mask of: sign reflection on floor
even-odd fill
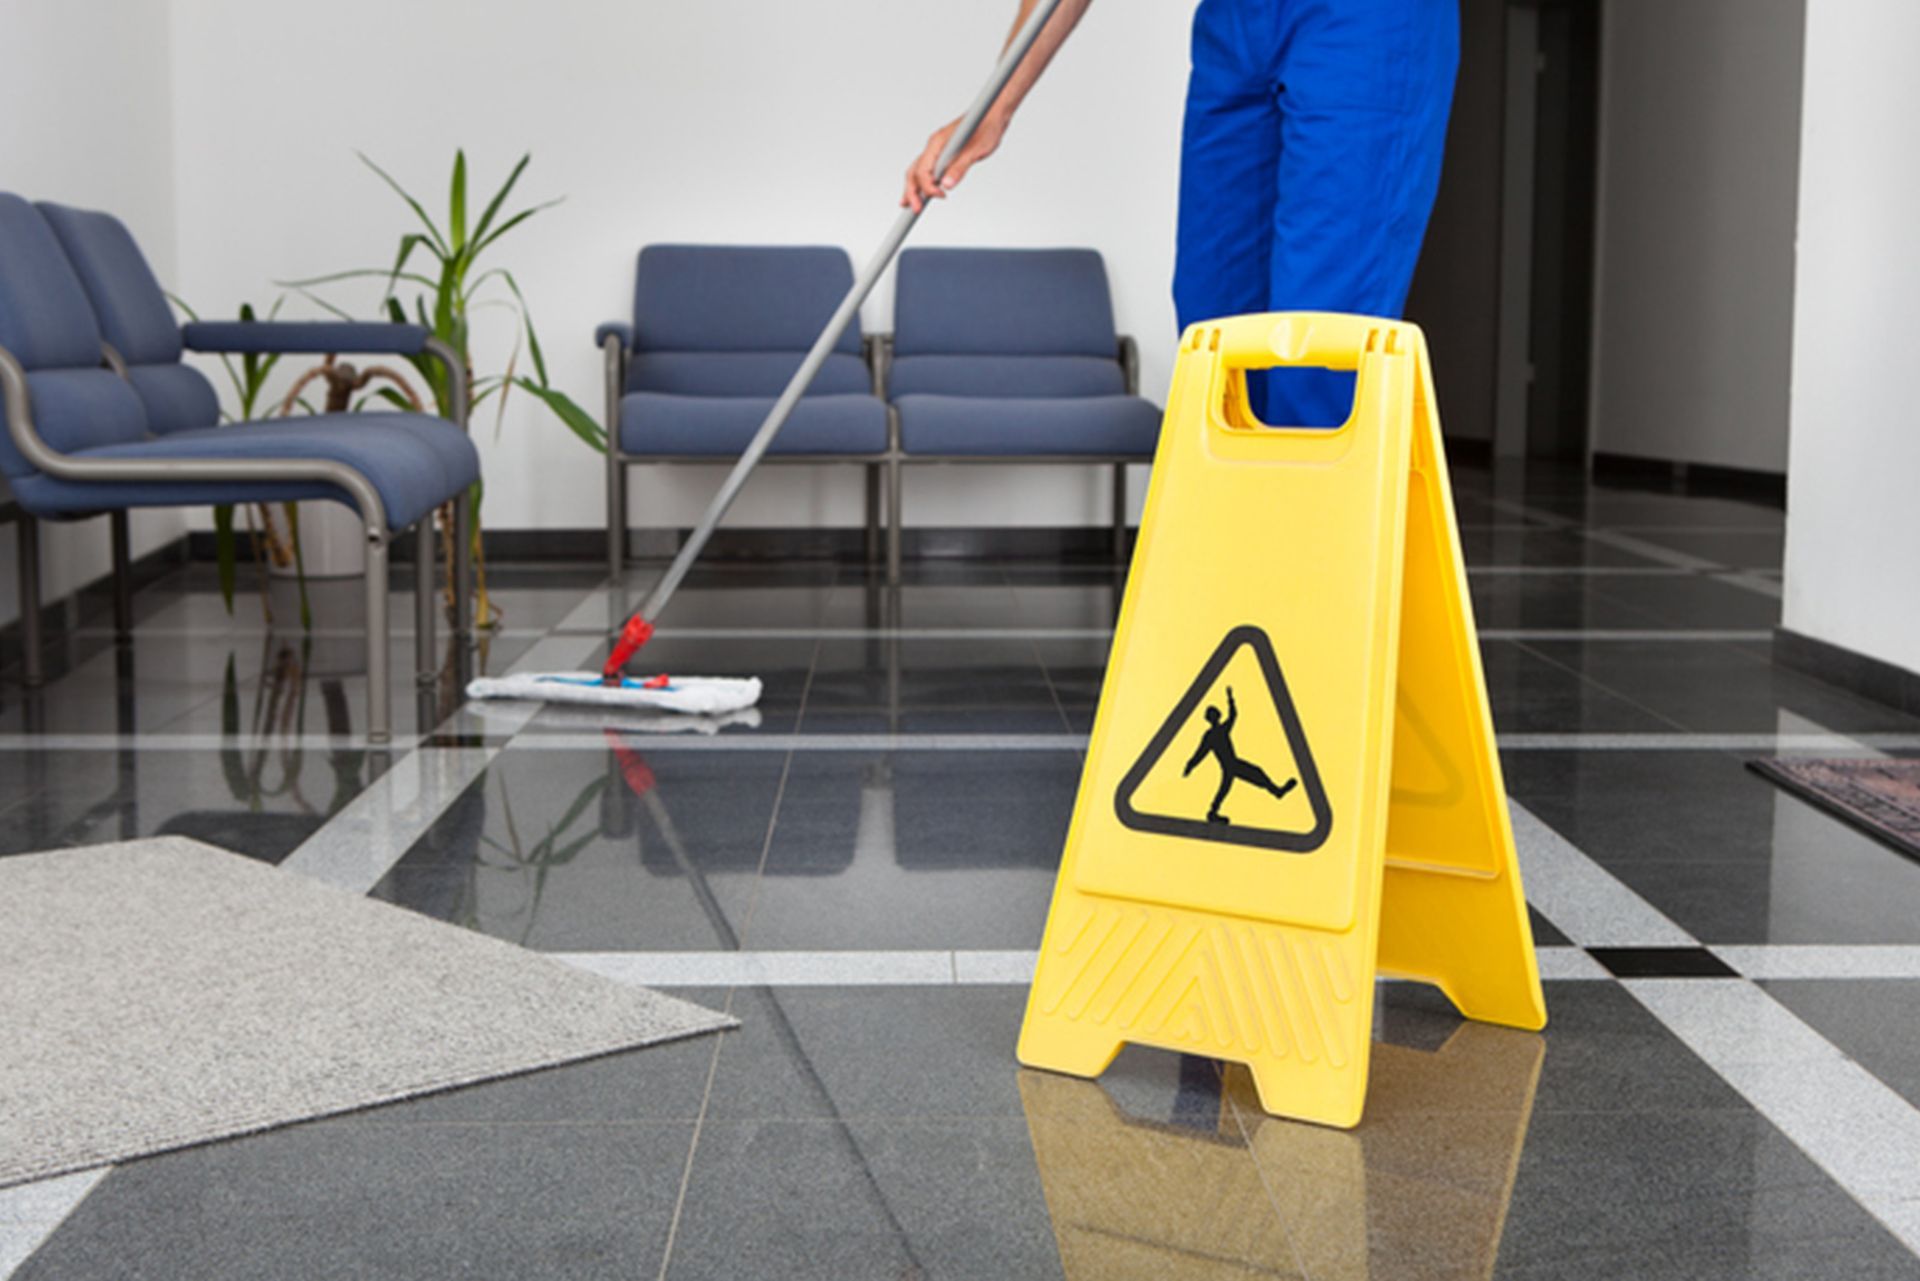
[[[1349,1132],[1263,1115],[1246,1068],[1183,1056],[1177,1084],[1141,1091],[1123,1076],[1093,1081],[1022,1069],[1019,1088],[1065,1274],[1072,1281],[1134,1277],[1226,1278],[1307,1276],[1345,1281],[1413,1275],[1492,1276],[1546,1045],[1540,1037],[1482,1024],[1460,1023],[1436,1049],[1377,1043],[1364,1122]]]

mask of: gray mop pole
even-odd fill
[[[674,560],[644,602],[637,616],[649,623],[658,618],[760,460],[921,215],[910,208],[901,213],[872,259],[866,265],[742,454]],[[936,182],[971,137],[1061,0],[1041,0],[1002,55],[985,87],[969,108],[935,164]]]

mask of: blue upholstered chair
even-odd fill
[[[1158,438],[1161,410],[1137,395],[1137,359],[1131,339],[1117,337],[1103,259],[1093,250],[909,249],[899,258],[892,339],[881,377],[896,420],[899,462],[1084,462],[1112,464],[1115,557],[1125,555],[1125,465],[1150,462]],[[897,570],[900,539],[899,466],[893,472],[889,560]]]
[[[130,628],[125,513],[130,508],[330,498],[353,506],[366,525],[369,739],[382,742],[390,733],[387,549],[392,538],[410,527],[417,531],[417,645],[421,673],[435,666],[432,512],[456,499],[459,531],[467,529],[467,493],[479,476],[478,455],[465,434],[466,374],[458,356],[423,327],[372,323],[196,323],[178,327],[150,268],[126,229],[109,215],[29,202],[0,192],[0,378],[5,430],[0,433],[0,467],[21,510],[20,593],[28,682],[41,679],[37,521],[112,514],[117,625]],[[454,390],[457,424],[419,414],[341,414],[217,426],[218,400],[203,374],[181,363],[182,351],[432,354],[446,364]],[[465,537],[456,536],[456,629],[467,628]]]
[[[608,554],[611,573],[621,572],[626,542],[626,470],[636,463],[730,462],[737,459],[853,282],[851,261],[839,248],[650,245],[638,254],[633,322],[603,324],[595,335],[606,357]],[[878,400],[856,318],[769,450],[765,462],[858,462],[867,466],[868,553],[877,552],[880,467],[889,457],[886,407]]]

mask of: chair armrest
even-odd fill
[[[1134,338],[1129,335],[1121,335],[1118,341],[1118,359],[1123,372],[1124,388],[1126,395],[1139,395],[1140,370],[1138,348]]]
[[[415,355],[423,353],[432,334],[425,326],[384,322],[318,321],[268,322],[227,321],[217,322],[194,321],[181,326],[184,345],[192,351],[243,354],[320,354],[346,352]]]
[[[194,321],[182,326],[183,342],[190,351],[235,354],[323,354],[349,352],[435,358],[445,370],[450,384],[451,421],[466,429],[471,402],[470,375],[457,350],[422,325],[381,322],[335,321],[255,322],[240,321],[212,322]]]
[[[596,327],[594,341],[596,347],[604,347],[609,337],[617,337],[623,350],[631,350],[633,343],[633,329],[631,325],[623,322],[605,322]]]

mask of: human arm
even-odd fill
[[[994,152],[1019,106],[1080,19],[1091,0],[1062,0],[968,141],[943,174],[934,174],[939,158],[960,122],[958,118],[934,132],[907,172],[901,205],[919,212],[928,200],[944,197],[975,163]],[[1022,0],[1007,43],[1022,29],[1038,0]]]
[[[1228,687],[1227,692],[1228,709],[1223,728],[1227,733],[1231,731],[1237,719],[1237,707],[1231,687]]]

